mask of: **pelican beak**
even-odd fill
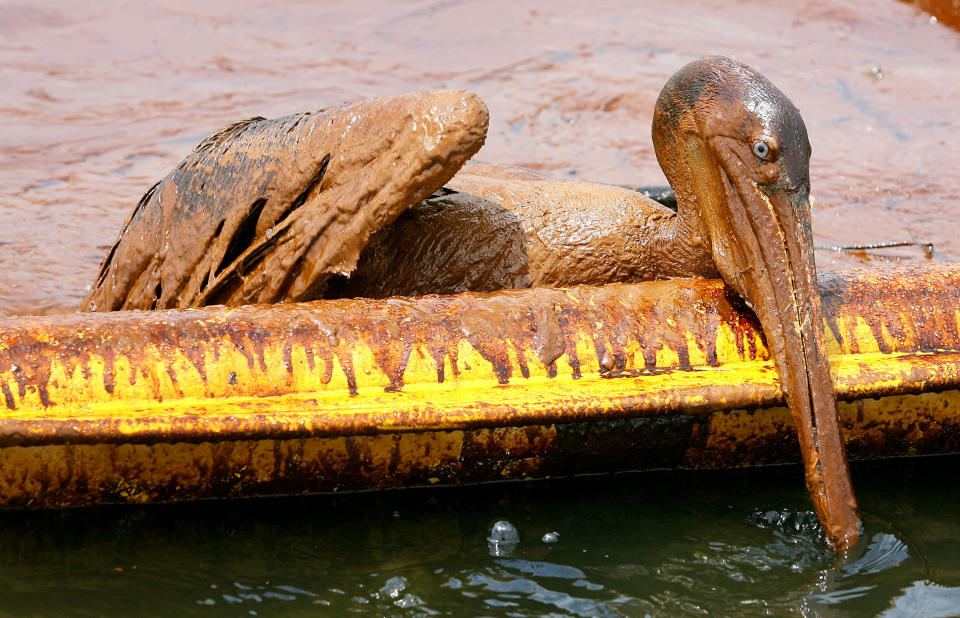
[[[697,189],[701,225],[710,238],[714,259],[721,274],[757,314],[774,361],[798,433],[808,490],[831,545],[839,552],[854,546],[860,534],[860,524],[839,423],[836,402],[825,345],[824,325],[813,252],[806,158],[801,165],[792,165],[794,174],[803,178],[798,182],[790,180],[790,165],[774,163],[763,164],[742,150],[742,145],[728,137],[713,137],[707,142],[693,134],[687,138],[687,151],[707,180]]]

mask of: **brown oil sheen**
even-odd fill
[[[240,12],[207,0],[184,3],[170,1],[108,6],[72,4],[54,9],[26,2],[6,4],[0,26],[0,69],[5,87],[0,106],[4,129],[0,142],[0,314],[69,312],[78,306],[123,223],[142,194],[216,128],[257,115],[276,117],[363,98],[441,88],[472,90],[487,102],[491,116],[490,133],[480,159],[532,168],[558,178],[634,184],[663,184],[649,138],[653,104],[664,82],[677,68],[704,54],[727,54],[761,70],[800,107],[811,136],[815,242],[819,245],[917,239],[932,242],[945,258],[960,254],[956,221],[960,176],[945,171],[960,168],[960,121],[956,120],[958,33],[913,5],[884,0],[795,3],[786,1],[729,3],[497,2],[336,3],[248,2]],[[816,256],[820,268],[925,259],[923,251],[911,247],[850,255],[821,251]]]
[[[912,0],[912,3],[920,7],[938,21],[954,29],[960,29],[960,0]]]

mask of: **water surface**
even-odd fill
[[[125,506],[0,515],[0,609],[12,615],[342,615],[457,616],[822,615],[949,616],[960,612],[960,458],[937,457],[853,465],[853,472],[865,526],[862,542],[846,557],[837,560],[827,546],[806,498],[799,467],[718,472],[662,472],[461,488],[135,507]],[[520,534],[512,553],[487,543],[491,526],[500,519],[511,522]],[[556,533],[555,543],[542,540],[547,533]]]

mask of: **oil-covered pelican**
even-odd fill
[[[655,111],[653,134],[657,157],[677,196],[676,234],[688,238],[693,251],[706,249],[724,280],[736,290],[757,313],[770,348],[799,435],[808,488],[828,538],[839,551],[851,547],[858,539],[860,523],[850,479],[825,347],[822,314],[814,260],[810,215],[808,165],[811,151],[801,114],[786,96],[758,72],[725,58],[708,58],[689,65],[670,80],[659,97]]]
[[[658,98],[652,124],[656,156],[677,196],[677,213],[633,192],[610,186],[549,180],[533,173],[483,164],[469,165],[426,203],[419,200],[445,183],[482,142],[482,130],[469,130],[470,119],[486,128],[486,116],[475,99],[456,94],[448,111],[459,130],[444,133],[436,121],[420,140],[416,119],[352,129],[366,137],[399,131],[417,166],[403,166],[405,177],[392,169],[406,156],[394,146],[381,147],[390,157],[364,154],[364,142],[337,145],[364,116],[341,109],[328,121],[322,114],[306,120],[279,119],[274,126],[237,127],[200,147],[143,200],[103,266],[83,308],[94,310],[302,300],[327,294],[350,295],[442,292],[695,276],[720,276],[754,308],[763,328],[799,435],[808,488],[830,543],[839,551],[851,547],[859,536],[859,524],[827,360],[810,225],[808,160],[811,151],[802,117],[788,98],[757,71],[727,58],[715,57],[692,62],[670,79]],[[190,260],[143,248],[143,239],[189,239]],[[405,185],[381,211],[369,206],[371,193],[365,186]],[[254,181],[218,169],[239,157]],[[345,170],[377,180],[345,191],[352,181]],[[368,166],[347,166],[337,153],[345,151]],[[283,134],[284,151],[263,137],[271,132]],[[334,274],[355,275],[326,289]],[[337,125],[318,141],[315,129]],[[343,201],[348,196],[364,201],[359,208]],[[359,253],[377,229],[371,245]]]

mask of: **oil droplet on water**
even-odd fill
[[[503,520],[499,520],[492,526],[488,540],[487,538],[490,555],[497,557],[502,557],[511,555],[519,542],[519,536],[516,528],[509,521]]]

